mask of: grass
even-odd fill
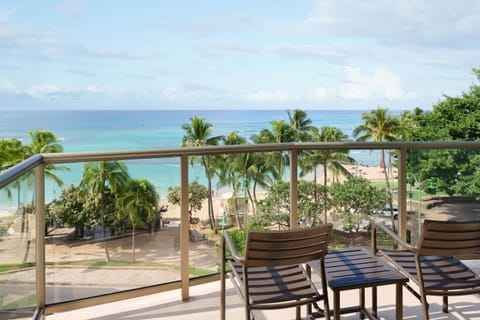
[[[0,265],[0,273],[3,272],[21,269],[35,267],[36,264],[32,262],[32,263],[14,264],[6,264]]]
[[[98,260],[89,260],[85,261],[81,261],[68,263],[73,265],[92,266],[111,266],[115,267],[120,266],[128,266],[133,264],[125,261],[110,260],[112,261]]]
[[[91,260],[89,261],[83,261],[68,263],[71,265],[92,266],[99,267],[97,266],[104,267],[102,266],[114,267],[135,266],[140,267],[138,266],[157,268],[163,268],[172,269],[177,271],[181,270],[179,266],[149,262],[138,262],[134,263],[125,261],[119,261],[111,260],[113,261],[95,260]],[[210,274],[216,272],[208,269],[189,267],[189,273],[194,276],[201,276]]]
[[[19,309],[27,307],[31,307],[36,305],[36,297],[35,293],[30,295],[26,296],[8,304],[2,306],[0,303],[0,310],[2,309],[4,310]]]

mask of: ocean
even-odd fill
[[[270,121],[284,119],[288,121],[287,110],[84,110],[51,111],[2,111],[0,118],[0,138],[17,138],[22,140],[25,144],[29,143],[28,130],[43,129],[51,131],[61,140],[65,152],[133,150],[180,147],[184,133],[180,126],[185,123],[189,123],[192,116],[204,117],[213,127],[212,135],[226,135],[235,130],[246,139],[266,128],[271,128]],[[131,176],[148,178],[156,187],[159,194],[165,197],[170,186],[179,185],[179,161],[175,158],[162,159],[126,161]],[[305,110],[315,126],[334,126],[340,129],[351,138],[353,129],[361,123],[361,114],[371,110]],[[30,202],[32,197],[32,192],[23,187],[21,192],[14,191],[8,198],[5,191],[0,192],[0,210],[15,207],[20,198],[20,202]],[[66,185],[79,184],[84,164],[67,164],[71,172],[57,172]],[[370,165],[378,165],[378,155],[369,151],[355,150],[350,153],[359,163]],[[47,180],[46,193],[47,202],[62,191]],[[196,165],[188,172],[191,178],[204,182],[203,169]]]

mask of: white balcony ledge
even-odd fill
[[[47,316],[47,320],[68,320],[72,319],[81,320],[142,320],[168,319],[173,320],[211,320],[220,318],[220,281],[196,286],[190,288],[191,299],[183,303],[180,298],[181,294],[180,290],[174,290],[167,292],[111,303],[55,314]],[[429,297],[431,320],[448,319],[480,319],[480,296],[476,295],[449,297],[449,314],[444,314],[441,310],[441,297]],[[378,287],[378,308],[380,319],[395,319],[395,286]],[[227,319],[244,319],[244,311],[242,303],[231,284],[227,281]],[[403,292],[404,310],[404,319],[421,319],[421,303],[404,288]],[[295,309],[286,309],[277,311],[255,311],[255,320],[273,319],[277,320],[294,319],[295,315]],[[342,293],[342,306],[354,305],[358,300],[358,290],[352,290]],[[342,320],[349,320],[358,319],[358,314],[342,315]],[[367,288],[366,300],[367,306],[370,306],[370,292]],[[328,293],[332,302],[331,292]]]

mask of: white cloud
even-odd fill
[[[327,89],[324,87],[318,87],[311,91],[308,96],[311,100],[325,100],[327,97]]]
[[[316,2],[316,8],[312,14],[305,19],[305,24],[318,34],[331,36],[367,38],[394,46],[415,44],[419,46],[448,46],[454,44],[460,45],[464,41],[471,41],[478,42],[477,24],[480,19],[480,2],[473,0],[461,0],[453,4],[450,0],[430,1],[404,0],[400,1],[393,0],[371,1],[323,0]]]
[[[399,77],[395,74],[383,68],[373,70],[371,74],[362,74],[358,68],[350,67],[345,67],[345,83],[339,87],[339,92],[341,97],[347,100],[363,100],[383,98],[390,100],[404,100],[416,98],[417,94],[410,92],[406,92],[403,88]]]
[[[16,86],[13,82],[9,81],[5,81],[4,83],[0,84],[0,92],[12,94],[20,94],[21,92]]]
[[[35,98],[44,98],[51,95],[56,94],[57,94],[61,91],[59,87],[55,85],[46,83],[47,84],[43,84],[35,85],[26,90],[25,89],[25,93]]]
[[[260,102],[284,102],[290,99],[289,95],[287,93],[277,89],[278,90],[270,91],[258,91],[246,95],[246,99],[248,100]]]
[[[163,95],[169,100],[175,100],[177,97],[177,89],[174,87],[168,87],[163,90]]]
[[[76,88],[68,88],[50,83],[44,83],[36,84],[26,88],[21,88],[11,82],[5,82],[0,85],[0,92],[16,96],[25,95],[38,100],[50,101],[57,100],[82,100],[88,97],[102,95],[114,95],[112,88],[107,87],[95,84],[90,84],[84,87]]]

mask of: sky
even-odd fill
[[[393,110],[413,110],[416,106],[428,111],[446,95],[457,96],[477,81],[471,70],[480,67],[480,1],[474,0],[404,0],[400,1],[346,0],[305,1],[299,0],[226,1],[98,0],[32,1],[2,0],[0,4],[0,110],[47,109],[295,109],[373,109],[379,106]]]

